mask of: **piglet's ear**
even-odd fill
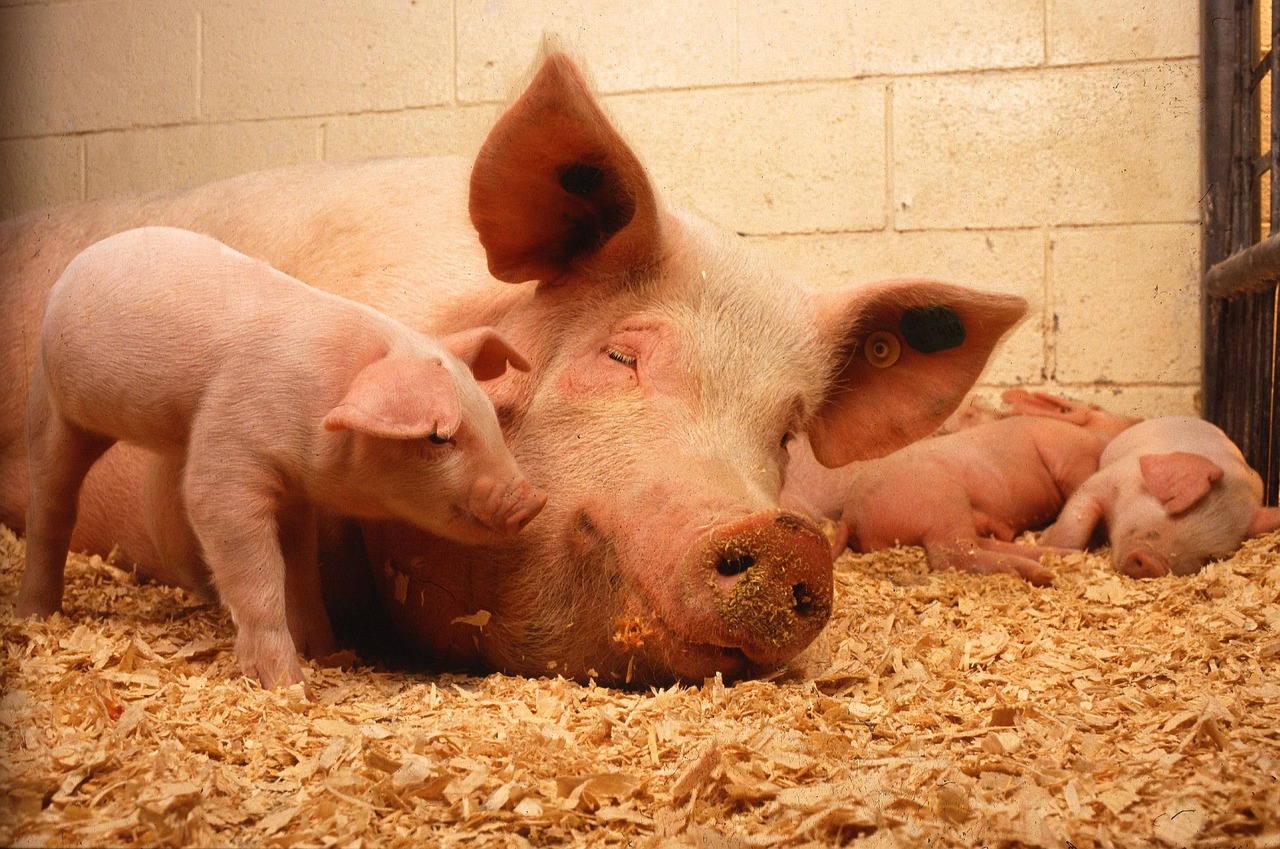
[[[1032,415],[1059,419],[1077,425],[1083,426],[1088,423],[1093,408],[1089,405],[1077,402],[1044,392],[1030,392],[1020,389],[1008,389],[1002,395],[1002,400],[1011,407],[1011,411],[1017,415]]]
[[[528,372],[531,367],[528,361],[497,331],[491,327],[477,327],[444,337],[439,341],[452,353],[468,366],[477,380],[488,380],[496,378],[505,373],[508,363],[517,370]]]
[[[830,467],[882,456],[934,431],[959,405],[1002,336],[1023,316],[1027,303],[1018,296],[989,293],[924,279],[883,282],[817,294],[817,328],[835,353],[830,391],[808,433],[817,460]]]
[[[1167,514],[1175,516],[1191,508],[1209,492],[1213,483],[1222,477],[1224,471],[1209,459],[1201,455],[1185,452],[1170,452],[1172,453],[1144,455],[1139,458],[1140,469],[1147,489],[1161,501]]]
[[[1247,534],[1249,538],[1280,529],[1280,507],[1259,507],[1252,518]]]
[[[652,266],[659,257],[660,228],[655,196],[641,164],[605,116],[578,68],[562,53],[549,54],[525,92],[496,123],[478,155],[471,177],[470,215],[487,255],[490,273],[500,280],[515,283],[531,280],[553,281],[575,271],[596,275],[624,274]]]
[[[454,379],[439,360],[404,357],[380,358],[357,374],[342,401],[325,416],[323,427],[330,431],[347,429],[389,439],[415,439],[435,435],[443,439],[451,438],[460,424],[460,405]]]

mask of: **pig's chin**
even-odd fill
[[[615,674],[626,683],[642,684],[674,681],[700,682],[719,673],[726,679],[733,680],[767,672],[780,665],[779,657],[754,658],[741,646],[715,640],[683,623],[694,623],[704,618],[699,612],[685,610],[663,598],[663,590],[671,590],[666,581],[652,587],[631,568],[625,568],[619,560],[613,538],[603,532],[588,510],[582,510],[574,518],[569,532],[576,537],[576,544],[571,547],[597,570],[609,570],[620,579],[620,612],[613,621],[612,647],[620,652],[619,672]],[[590,551],[583,551],[584,536]]]
[[[626,646],[630,639],[642,644],[634,645],[635,665],[648,672],[647,677],[657,679],[673,679],[691,683],[698,682],[719,674],[729,680],[747,677],[756,672],[766,671],[767,667],[754,663],[741,648],[698,641],[670,626],[651,608],[629,620],[619,620],[619,630],[614,639]]]

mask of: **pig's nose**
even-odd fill
[[[1124,557],[1120,571],[1132,578],[1154,578],[1166,576],[1169,572],[1168,566],[1164,559],[1151,552],[1139,550],[1130,552]]]
[[[521,530],[540,513],[547,501],[547,494],[535,489],[527,483],[522,482],[510,498],[513,503],[506,520],[506,533],[513,535]]]
[[[769,511],[752,515],[712,532],[703,561],[709,573],[706,577],[712,588],[714,604],[728,636],[754,663],[771,666],[783,663],[809,643],[823,627],[831,614],[832,588],[832,555],[826,538],[810,520],[789,512]]]

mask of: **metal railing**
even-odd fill
[[[1270,116],[1280,115],[1280,0],[1271,0],[1269,11],[1256,0],[1201,0],[1205,194],[1202,200],[1203,416],[1219,425],[1240,447],[1249,463],[1263,475],[1267,502],[1275,504],[1280,483],[1280,447],[1277,443],[1277,319],[1280,307],[1280,126]],[[1265,37],[1261,30],[1263,17],[1270,19]]]

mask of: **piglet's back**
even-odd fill
[[[263,263],[242,254],[208,236],[174,228],[148,227],[126,231],[95,243],[74,258],[51,291],[41,331],[42,362],[60,410],[84,426],[144,444],[185,443],[192,420],[211,380],[225,379],[229,367],[249,381],[267,371],[287,382],[289,370],[314,368],[317,354],[304,343],[334,326],[334,312],[364,314],[361,309],[306,286]]]
[[[1205,456],[1227,471],[1249,469],[1239,450],[1221,430],[1210,422],[1187,416],[1168,416],[1145,420],[1124,431],[1113,440],[1102,454],[1101,465],[1107,466],[1122,460],[1136,461],[1139,456],[1175,452],[1189,452]]]

